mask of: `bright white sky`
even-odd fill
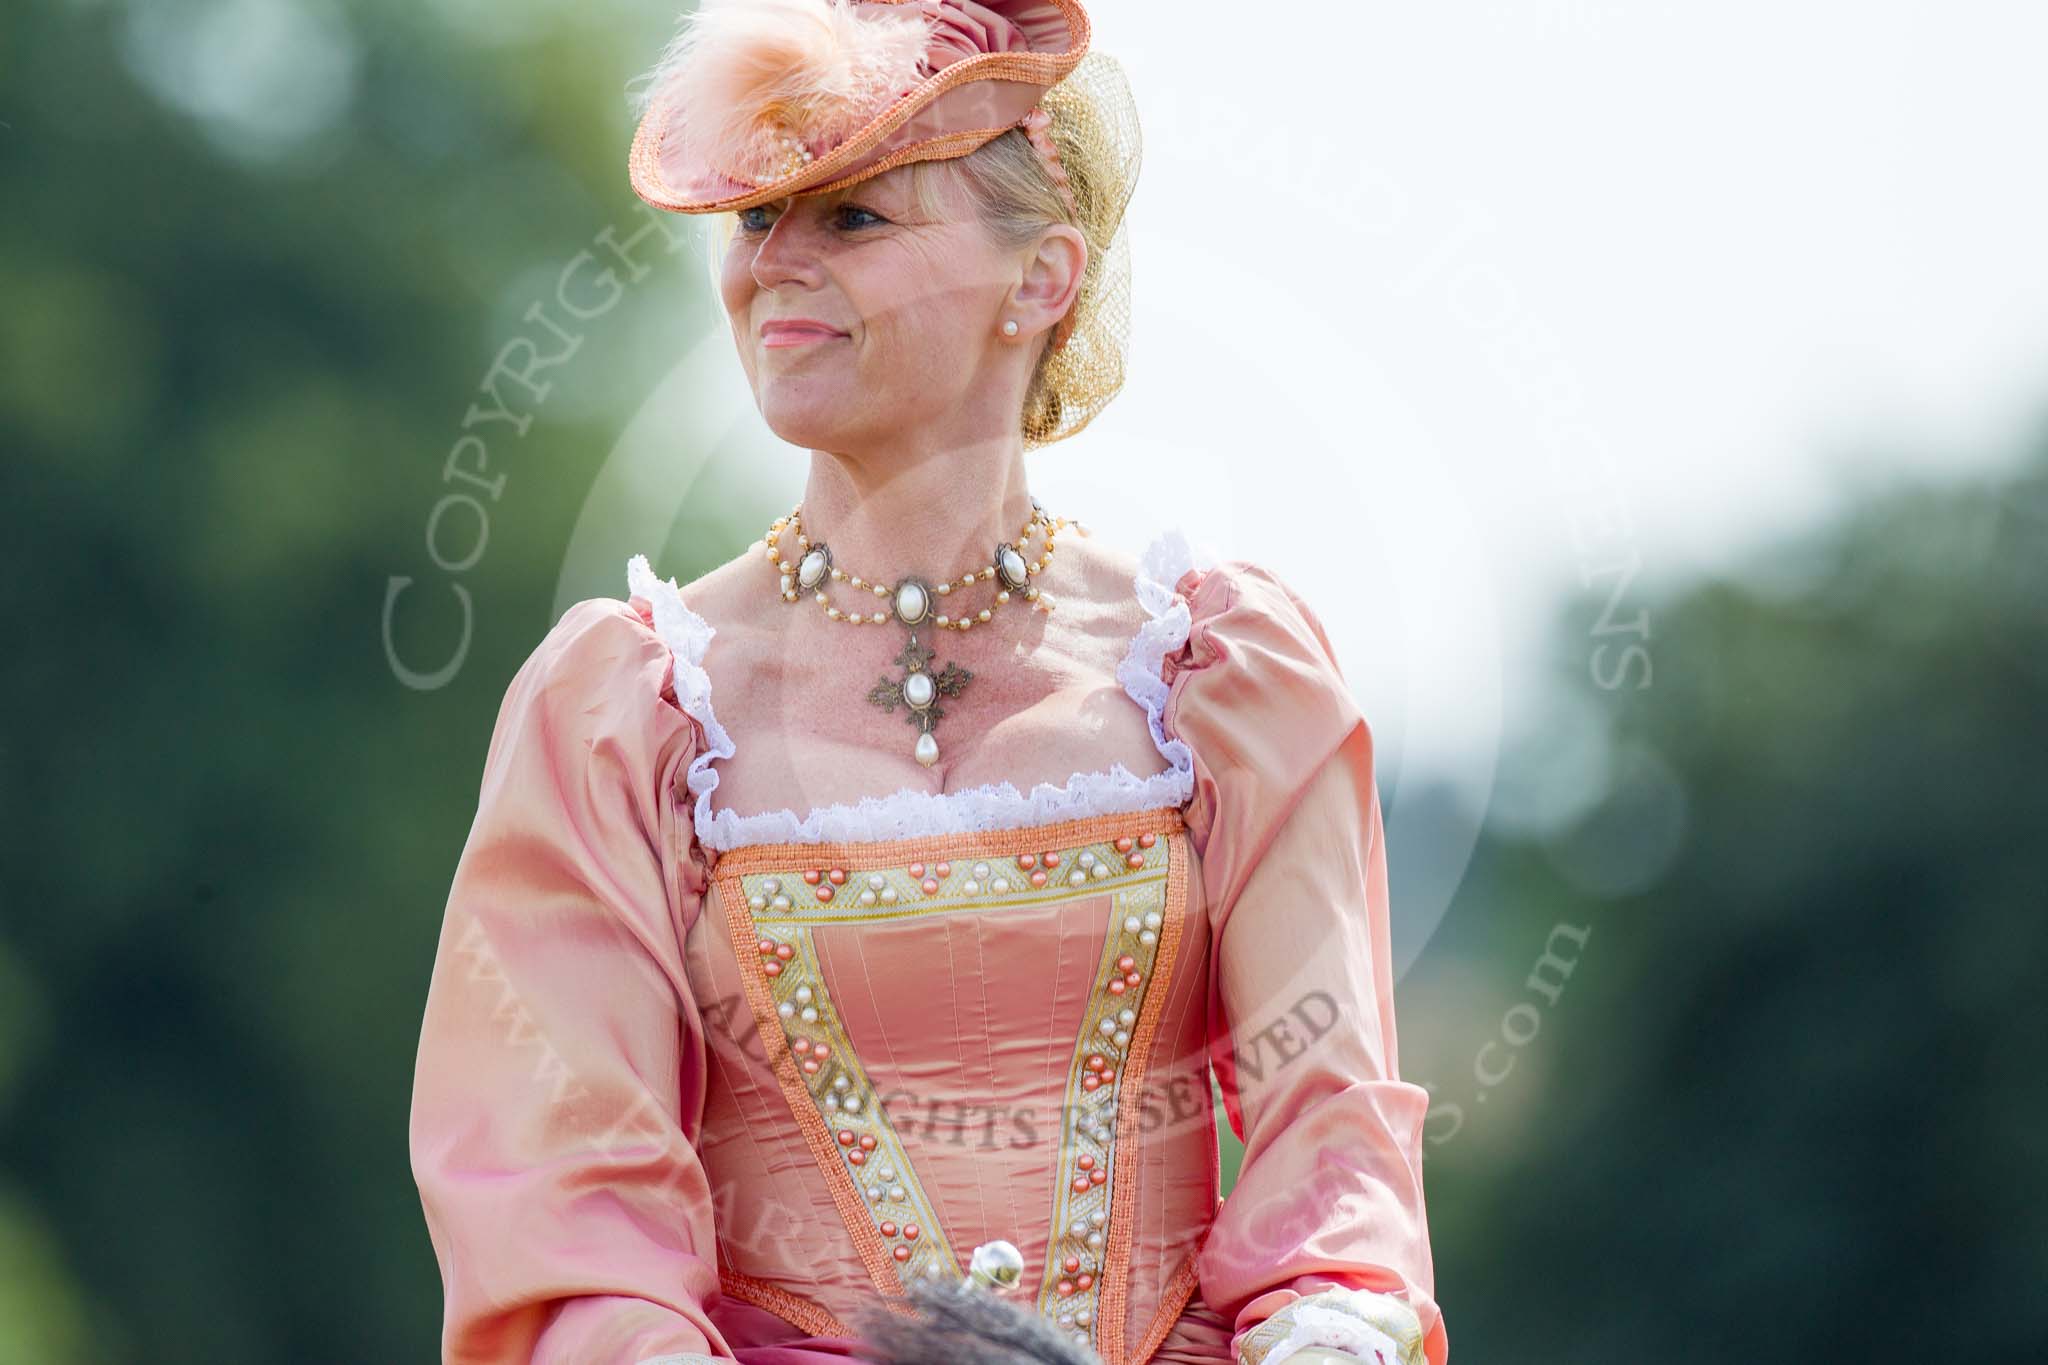
[[[1384,740],[1428,767],[1481,768],[1496,739],[1488,692],[1501,692],[1509,723],[1539,661],[1533,634],[1558,591],[1611,553],[1640,557],[1632,616],[1646,580],[1736,559],[1746,543],[1825,513],[1847,490],[1903,463],[1981,464],[2009,455],[2016,424],[2048,401],[2048,188],[2041,173],[2048,7],[2022,3],[1515,0],[1511,3],[1222,5],[1101,0],[1095,44],[1125,61],[1146,122],[1146,168],[1132,213],[1139,327],[1134,380],[1095,428],[1041,463],[1047,505],[1091,508],[1105,529],[1135,538],[1172,521],[1288,576],[1323,613]],[[1600,505],[1623,508],[1634,529],[1581,552],[1571,529]],[[1133,452],[1149,470],[1194,469],[1134,496]]]

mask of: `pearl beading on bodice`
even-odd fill
[[[1038,1314],[1085,1345],[1120,1329],[1124,1284],[1133,1235],[1136,1144],[1121,1142],[1135,1127],[1188,905],[1185,829],[1177,810],[1161,809],[997,834],[960,854],[838,844],[813,854],[786,844],[751,846],[716,865],[717,901],[768,1062],[829,1188],[847,1232],[877,1288],[891,1294],[918,1280],[957,1282],[967,1272],[839,1006],[816,934],[964,914],[997,922],[1009,916],[1062,912],[1081,936],[1100,934],[1096,963],[1082,1009],[1055,1032],[1069,1041],[1059,1100],[1061,1118],[1044,1256],[1033,1294]]]

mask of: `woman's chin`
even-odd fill
[[[783,441],[802,448],[838,450],[848,448],[847,438],[857,433],[860,424],[854,420],[860,408],[850,401],[818,393],[798,395],[779,394],[772,391],[761,396],[760,409],[767,426]]]

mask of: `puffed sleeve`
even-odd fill
[[[676,794],[699,735],[673,699],[670,653],[635,606],[595,599],[573,606],[517,673],[502,704],[485,763],[479,805],[449,893],[418,1046],[410,1126],[411,1162],[445,1287],[443,1359],[451,1365],[605,1365],[731,1357],[704,1310],[717,1292],[712,1200],[693,1145],[703,1103],[706,1052],[681,953],[685,913],[701,905],[702,874],[689,854],[688,810]]]
[[[1236,1349],[1245,1365],[1274,1365],[1301,1348],[1318,1344],[1391,1365],[1446,1365],[1449,1345],[1434,1289],[1422,1180],[1422,1135],[1428,1092],[1399,1077],[1391,967],[1387,869],[1370,731],[1339,670],[1320,621],[1289,587],[1257,565],[1233,561],[1182,580],[1192,617],[1187,645],[1169,661],[1167,726],[1195,756],[1195,788],[1188,812],[1213,928],[1209,994],[1210,1055],[1231,1125],[1246,1145],[1238,1181],[1220,1210],[1197,1262],[1205,1302],[1234,1319]]]

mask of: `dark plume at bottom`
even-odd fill
[[[1099,1356],[1040,1317],[979,1288],[942,1284],[912,1283],[907,1294],[919,1313],[915,1318],[880,1309],[863,1318],[860,1329],[873,1365],[1100,1365]]]

